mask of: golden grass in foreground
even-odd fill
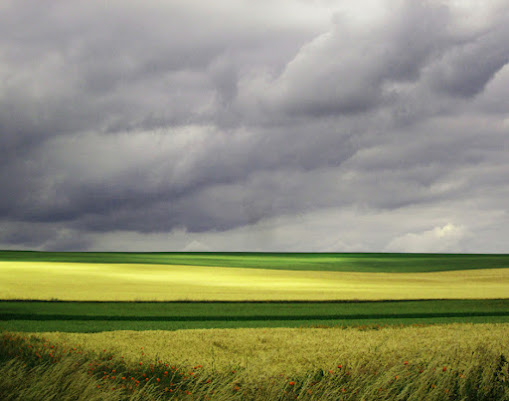
[[[2,299],[48,299],[55,298],[63,300],[222,300],[284,300],[301,299],[305,300],[362,299],[368,300],[385,299],[412,299],[461,298],[467,299],[490,298],[505,298],[509,292],[509,269],[491,269],[421,273],[366,273],[269,270],[261,269],[163,265],[59,263],[43,262],[0,262],[0,293]]]
[[[329,401],[378,400],[437,401],[450,400],[495,401],[509,400],[509,365],[507,361],[509,324],[453,324],[441,326],[384,328],[369,331],[357,329],[260,329],[192,330],[176,332],[113,332],[90,334],[37,333],[33,335],[4,333],[0,343],[0,392],[10,400],[68,399],[127,400],[234,400],[316,400]]]
[[[77,345],[86,350],[101,352],[105,349],[115,355],[122,355],[126,362],[136,364],[140,362],[148,364],[160,359],[175,364],[193,366],[199,364],[208,370],[227,370],[233,368],[244,368],[255,376],[277,374],[300,374],[313,369],[334,369],[339,364],[355,369],[362,365],[377,370],[386,370],[407,361],[413,365],[436,367],[448,366],[463,370],[471,361],[473,351],[481,347],[489,350],[495,354],[509,356],[509,324],[457,324],[426,326],[386,327],[379,330],[360,330],[355,328],[303,329],[284,328],[262,329],[219,329],[164,331],[113,331],[97,333],[46,333],[40,334],[52,342]]]

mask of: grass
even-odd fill
[[[234,267],[300,271],[382,272],[389,273],[400,273],[502,268],[509,268],[509,255],[505,254],[408,254],[386,253],[234,253],[184,253],[176,252],[162,253],[94,252],[45,252],[23,251],[0,251],[0,261],[15,262],[43,262],[137,264],[161,264],[187,266]]]
[[[470,325],[454,325],[380,328],[376,330],[342,329],[269,329],[193,330],[169,332],[110,332],[91,334],[54,333],[31,335],[2,334],[0,350],[0,392],[6,400],[72,399],[151,400],[181,399],[194,400],[403,400],[509,400],[508,324]]]
[[[498,322],[509,322],[509,299],[497,300],[433,300],[386,302],[241,302],[237,303],[217,302],[180,302],[162,303],[106,302],[0,302],[0,328],[16,331],[36,332],[41,331],[93,332],[115,330],[168,330],[210,328],[275,327],[297,327],[378,324],[390,325],[399,324],[459,322],[481,323]]]
[[[336,300],[425,299],[453,298],[457,299],[502,298],[507,296],[509,285],[509,268],[459,270],[419,273],[379,273],[357,272],[281,270],[274,269],[138,264],[63,263],[47,262],[2,262],[0,264],[0,290],[3,299],[22,299],[99,300],[108,301],[131,300],[312,300]]]
[[[329,370],[340,364],[353,366],[360,360],[369,360],[373,364],[385,365],[384,361],[395,360],[437,366],[450,366],[455,358],[464,359],[460,356],[469,349],[473,350],[481,345],[492,349],[495,353],[509,355],[509,324],[450,324],[421,327],[391,327],[369,326],[362,328],[276,328],[157,331],[115,331],[96,333],[45,333],[41,335],[50,342],[81,348],[86,351],[123,356],[126,363],[139,364],[150,364],[160,360],[182,365],[195,366],[199,364],[205,368],[227,370],[254,366],[268,374],[302,374],[311,369]],[[454,364],[460,369],[462,362],[458,361]]]

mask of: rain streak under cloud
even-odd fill
[[[302,251],[509,252],[509,5],[507,1],[373,1],[288,0],[274,1],[221,0],[216,2],[189,1],[71,1],[8,0],[0,2],[0,249],[174,251]]]

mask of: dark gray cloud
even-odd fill
[[[508,251],[497,238],[506,233],[509,166],[508,63],[509,9],[503,0],[484,5],[435,1],[358,2],[353,3],[322,1],[243,2],[226,0],[209,5],[197,0],[185,2],[110,2],[106,5],[88,1],[56,2],[43,6],[37,1],[5,2],[0,10],[0,247],[48,249],[142,249],[345,250]],[[486,219],[482,225],[470,218],[475,212]],[[292,220],[310,228],[300,230]]]

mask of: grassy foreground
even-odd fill
[[[380,324],[387,325],[396,324],[465,322],[472,323],[509,322],[509,299],[497,300],[439,300],[368,302],[179,302],[158,303],[106,302],[0,302],[0,329],[30,332],[52,331],[75,332],[92,332],[118,330],[167,330],[209,328],[289,327],[344,326],[364,324]]]
[[[509,286],[509,268],[476,269],[418,273],[384,273],[321,271],[303,271],[251,268],[142,264],[61,263],[49,262],[5,262],[0,262],[0,293],[3,299],[21,299],[100,300],[104,301],[133,300],[335,300],[424,299],[454,298],[459,299],[506,298]]]
[[[344,329],[269,329],[193,330],[169,332],[110,332],[90,334],[52,333],[37,335],[20,335],[4,333],[0,349],[0,392],[6,399],[113,400],[163,399],[218,400],[509,400],[509,375],[507,357],[509,350],[509,328],[508,324],[468,325],[453,324],[423,327]]]

